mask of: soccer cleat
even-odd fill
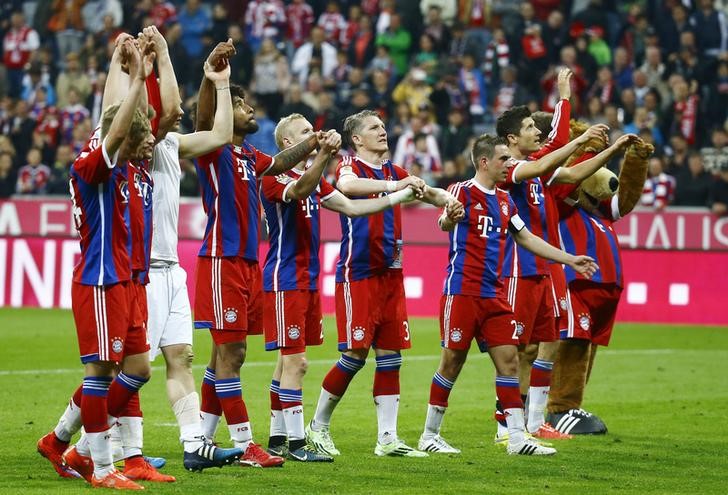
[[[398,438],[393,441],[386,444],[377,443],[374,452],[376,456],[390,456],[413,457],[421,458],[422,457],[428,457],[427,453],[412,448],[406,445],[404,441]]]
[[[508,444],[509,438],[509,434],[505,433],[504,435],[500,435],[496,434],[494,438],[494,444],[504,447]],[[548,447],[552,447],[553,444],[542,439],[538,439],[528,432],[524,433],[526,440],[530,440],[534,441],[539,444]]]
[[[436,453],[451,454],[460,454],[461,450],[452,446],[438,434],[429,438],[421,436],[418,443],[418,448],[420,451]]]
[[[288,456],[289,450],[286,444],[283,444],[271,446],[269,445],[266,450],[271,455],[285,458]]]
[[[305,432],[306,442],[310,445],[317,451],[331,456],[336,456],[340,455],[340,451],[336,447],[330,435],[329,427],[324,427],[320,430],[316,431],[311,428],[311,422],[306,427]]]
[[[575,435],[582,434],[607,434],[607,428],[603,421],[597,416],[582,409],[571,409],[561,413],[548,413],[545,420],[552,425],[557,430],[563,433]]]
[[[574,437],[569,434],[563,433],[555,429],[548,423],[543,423],[536,431],[532,433],[533,437],[540,439],[554,439],[558,440],[567,439],[571,439]]]
[[[116,470],[114,470],[99,480],[94,474],[90,481],[91,485],[96,488],[108,488],[122,490],[143,490],[144,486],[138,484],[128,478],[123,474]]]
[[[279,456],[274,456],[265,451],[259,444],[251,443],[248,446],[243,455],[240,459],[239,462],[241,466],[263,467],[277,467],[282,466],[285,461],[285,459]]]
[[[76,446],[71,446],[62,456],[63,465],[73,470],[86,480],[91,483],[94,469],[93,460],[88,456],[84,456],[78,453]]]
[[[239,459],[243,455],[243,451],[238,448],[223,449],[207,442],[195,452],[185,452],[183,462],[184,468],[190,471],[201,471],[207,468],[217,467],[219,468],[232,463]]]
[[[144,460],[150,464],[150,465],[156,469],[160,469],[166,465],[166,459],[162,457],[154,457],[144,456]]]
[[[314,447],[308,445],[294,450],[289,451],[287,458],[299,462],[332,462],[334,461],[333,457],[327,454],[323,454],[316,451]]]
[[[50,461],[54,469],[61,477],[68,478],[80,478],[81,476],[63,463],[62,456],[63,452],[68,448],[68,442],[63,442],[59,440],[53,431],[40,439],[37,444],[37,449],[40,455],[41,455]]]
[[[126,459],[123,474],[125,477],[131,480],[135,480],[159,482],[172,482],[176,481],[175,477],[163,474],[159,472],[144,459],[142,456]]]
[[[510,455],[552,455],[556,454],[556,449],[545,446],[529,438],[520,443],[515,445],[507,444],[507,453]]]

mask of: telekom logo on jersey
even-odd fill
[[[530,194],[531,197],[534,205],[538,205],[541,204],[541,195],[540,188],[538,183],[533,182],[529,184]]]

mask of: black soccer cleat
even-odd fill
[[[546,416],[546,422],[550,423],[558,431],[566,434],[579,435],[587,435],[606,434],[608,430],[604,422],[597,416],[582,409],[571,409],[561,413],[548,413]]]
[[[334,461],[333,457],[327,454],[317,452],[312,448],[308,446],[305,446],[288,452],[288,459],[300,462],[332,462]]]

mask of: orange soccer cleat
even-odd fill
[[[163,474],[158,471],[152,466],[141,456],[136,456],[125,460],[125,465],[123,475],[129,479],[134,480],[161,482],[175,482],[176,478],[172,476]]]
[[[118,471],[114,470],[99,480],[95,475],[92,476],[91,483],[94,488],[108,488],[120,490],[144,490],[144,486],[138,484],[128,478]]]
[[[62,455],[68,447],[68,442],[64,442],[58,439],[54,432],[52,431],[37,441],[37,451],[44,457],[49,460],[55,470],[61,477],[68,478],[76,478],[80,477],[77,473],[63,463]]]
[[[564,439],[570,439],[574,437],[569,434],[563,433],[555,429],[548,423],[543,423],[539,428],[539,429],[532,433],[533,436],[540,439],[557,439],[555,440]]]
[[[244,454],[239,461],[242,466],[267,467],[277,467],[282,466],[285,461],[283,457],[272,455],[265,451],[259,444],[251,443],[247,448]]]
[[[87,481],[91,482],[93,474],[94,468],[93,460],[90,457],[79,454],[75,445],[66,451],[62,456],[63,464],[76,472]]]

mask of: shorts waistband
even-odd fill
[[[150,269],[167,269],[171,268],[176,265],[178,265],[178,262],[173,261],[161,260],[152,260],[150,263]]]

